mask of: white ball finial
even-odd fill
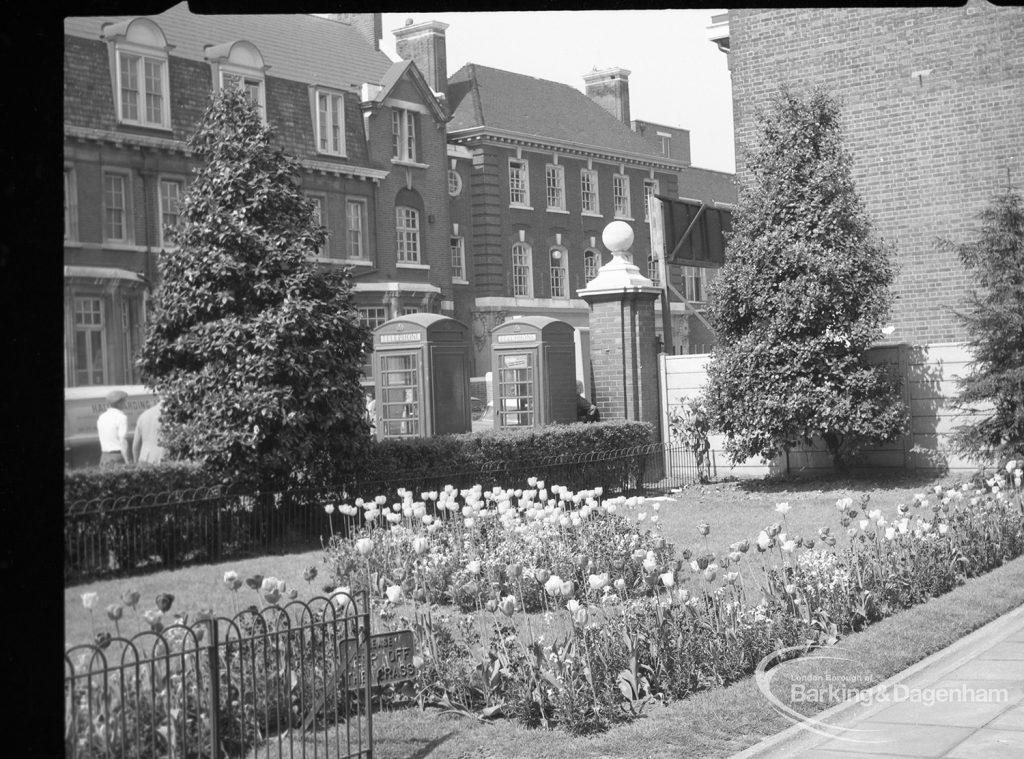
[[[634,239],[634,233],[628,224],[620,220],[612,222],[605,227],[602,234],[602,240],[604,244],[610,252],[623,251],[628,251],[632,246]]]

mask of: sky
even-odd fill
[[[631,118],[690,129],[692,166],[734,173],[735,169],[730,75],[726,56],[705,35],[713,15],[726,12],[722,9],[646,10],[383,13],[382,50],[396,61],[394,30],[403,26],[409,17],[415,24],[433,20],[449,24],[446,34],[447,71],[451,75],[468,62],[554,81],[584,90],[583,75],[592,70],[619,67],[630,71],[629,82]]]

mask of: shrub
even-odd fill
[[[727,436],[726,448],[735,463],[756,455],[770,460],[802,441],[808,444],[823,440],[837,470],[844,470],[851,456],[863,446],[892,440],[905,429],[907,414],[896,376],[867,362],[864,352],[881,336],[881,326],[888,309],[893,270],[888,251],[876,240],[851,178],[851,157],[841,144],[839,105],[820,88],[805,98],[785,89],[773,97],[770,110],[761,116],[760,145],[746,159],[754,181],[742,190],[724,267],[711,288],[709,319],[718,339],[709,363],[706,401],[712,427]]]

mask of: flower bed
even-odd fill
[[[830,642],[873,621],[941,593],[1024,552],[1024,506],[1021,495],[1021,463],[1013,462],[991,479],[922,493],[887,518],[865,495],[858,503],[845,497],[835,504],[835,522],[811,535],[794,535],[787,522],[788,503],[777,504],[777,522],[722,551],[711,552],[708,541],[714,525],[700,524],[695,549],[675,547],[660,537],[659,504],[641,498],[604,498],[600,489],[574,491],[532,480],[523,490],[453,489],[326,505],[334,535],[324,548],[329,570],[325,592],[368,590],[375,597],[376,623],[390,629],[412,627],[416,637],[416,679],[402,688],[389,688],[379,696],[393,703],[412,703],[486,717],[506,716],[527,725],[559,727],[579,735],[635,718],[651,700],[669,701],[744,677],[768,654],[793,644]],[[295,591],[270,578],[249,578],[265,604],[284,603]],[[239,588],[243,581],[230,575],[224,580]]]

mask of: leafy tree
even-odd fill
[[[851,159],[841,143],[840,105],[820,88],[803,97],[785,88],[774,95],[767,111],[759,113],[759,145],[745,157],[753,180],[742,189],[725,265],[711,288],[710,321],[718,339],[708,367],[707,408],[713,427],[727,435],[726,449],[734,463],[755,455],[770,459],[800,443],[822,438],[837,470],[844,470],[855,452],[867,444],[892,440],[905,429],[907,412],[900,398],[898,379],[883,368],[869,365],[864,353],[878,337],[887,312],[894,271],[888,251],[874,236],[850,174]]]
[[[262,123],[258,110],[238,89],[226,88],[214,98],[188,144],[202,163],[182,201],[182,224],[172,232],[177,248],[160,253],[161,283],[154,296],[155,309],[140,360],[143,381],[161,394],[164,443],[172,455],[196,459],[222,473],[225,479],[267,486],[285,481],[293,472],[326,478],[335,463],[354,453],[368,437],[360,379],[367,333],[353,305],[348,272],[321,272],[309,256],[325,242],[326,232],[314,222],[313,207],[297,187],[298,161],[271,146],[272,130]]]
[[[976,284],[967,295],[968,311],[958,314],[968,329],[973,359],[967,375],[960,379],[957,406],[976,416],[976,420],[959,425],[951,439],[954,450],[975,460],[995,462],[1024,452],[1024,211],[1019,194],[1009,185],[978,217],[982,224],[975,240],[958,245],[944,240],[944,245],[956,249],[964,266],[977,277]]]

